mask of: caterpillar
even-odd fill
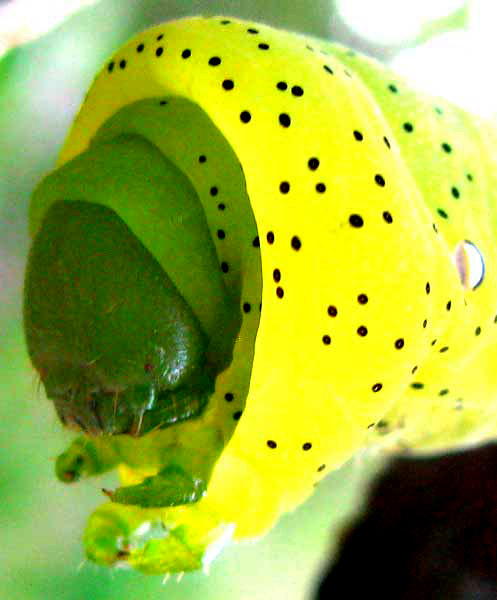
[[[55,168],[34,189],[29,210],[31,244],[25,276],[24,327],[29,356],[62,423],[81,432],[56,462],[56,474],[65,483],[118,467],[122,483],[90,517],[84,536],[86,557],[100,565],[127,565],[145,573],[179,572],[204,568],[228,542],[262,537],[281,516],[306,500],[320,480],[363,448],[376,447],[389,451],[444,452],[478,443],[495,436],[497,377],[497,250],[495,246],[497,187],[497,127],[446,102],[420,93],[377,61],[331,42],[231,17],[197,17],[163,23],[140,33],[115,53],[99,71],[71,128]]]

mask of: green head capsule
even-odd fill
[[[25,285],[24,322],[30,357],[63,423],[78,427],[87,433],[142,435],[151,429],[165,427],[200,414],[213,391],[216,374],[228,357],[213,354],[208,333],[165,269],[112,208],[99,202],[100,196],[113,195],[117,204],[133,200],[146,202],[145,188],[158,195],[165,206],[181,204],[181,209],[169,218],[169,228],[176,237],[178,228],[186,245],[189,235],[202,243],[202,260],[217,263],[207,227],[195,193],[184,176],[151,145],[141,138],[127,137],[89,151],[60,172],[50,175],[36,191],[39,196],[48,196],[51,201],[35,236],[28,260]],[[203,281],[195,273],[196,264],[192,261],[189,272],[181,274],[192,286]],[[148,156],[147,169],[141,172],[135,157],[136,151]],[[223,311],[223,297],[212,300],[211,312]],[[176,256],[172,253],[169,258],[174,277]],[[131,173],[132,184],[116,173]],[[105,156],[105,168],[100,168],[99,156]],[[205,300],[199,287],[197,303]],[[170,234],[166,226],[160,233],[166,237]],[[117,170],[109,172],[109,163]]]

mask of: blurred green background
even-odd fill
[[[0,596],[1,600],[166,598],[171,599],[310,599],[323,562],[334,549],[339,532],[359,508],[370,480],[384,462],[372,456],[355,459],[323,481],[312,498],[295,512],[282,518],[273,531],[257,544],[244,544],[226,549],[212,565],[210,575],[188,573],[179,583],[173,576],[163,585],[161,577],[146,577],[130,571],[109,571],[84,562],[81,538],[87,516],[103,499],[99,489],[112,479],[98,478],[67,487],[56,481],[53,471],[55,458],[72,436],[62,430],[28,363],[22,336],[21,312],[23,270],[28,249],[27,210],[30,193],[37,182],[54,164],[58,151],[92,78],[108,56],[139,30],[164,20],[195,14],[223,14],[237,16],[339,41],[366,51],[405,70],[426,87],[439,86],[434,92],[446,95],[482,113],[495,111],[495,92],[469,96],[465,79],[451,75],[447,60],[462,44],[481,44],[486,20],[482,2],[443,1],[395,3],[404,7],[401,12],[382,2],[316,0],[300,3],[289,0],[214,1],[102,0],[57,25],[59,2],[24,2],[23,20],[36,25],[38,12],[46,17],[53,8],[54,29],[31,42],[13,49],[0,58],[0,489]],[[0,12],[0,40],[7,23]],[[433,64],[446,65],[442,79]],[[480,72],[480,85],[485,85],[485,76]],[[488,104],[478,104],[484,95]],[[0,10],[10,5],[0,2]],[[367,14],[375,6],[373,17]]]

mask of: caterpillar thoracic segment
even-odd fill
[[[307,499],[317,481],[365,446],[408,447],[416,451],[443,450],[481,441],[495,434],[497,284],[495,270],[496,128],[439,99],[426,98],[376,62],[334,44],[230,17],[193,17],[156,26],[135,37],[104,65],[89,91],[60,156],[58,167],[36,188],[29,214],[33,243],[26,276],[25,327],[30,356],[62,420],[86,431],[57,461],[57,475],[66,482],[120,465],[123,484],[91,518],[84,538],[88,557],[102,564],[121,562],[150,573],[192,570],[206,564],[223,541],[259,536],[283,513]],[[469,247],[484,257],[485,275],[478,285],[472,283]]]

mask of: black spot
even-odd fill
[[[291,245],[294,250],[298,251],[301,247],[301,243],[300,239],[296,236],[293,236],[291,241]]]
[[[334,317],[338,316],[337,315],[337,309],[335,306],[329,305],[327,313],[328,311],[329,316]]]
[[[288,87],[286,82],[282,81],[278,82],[276,87],[280,90],[283,91],[285,91],[287,88]]]
[[[259,45],[258,43],[258,48],[262,50],[266,50],[269,49],[269,45],[265,43],[260,43]]]
[[[210,195],[212,196],[216,196],[218,193],[218,188],[215,186],[214,186],[210,188]]]
[[[229,265],[225,262],[223,261],[221,264],[221,269],[223,273],[227,273],[229,270]]]
[[[215,56],[209,59],[208,64],[211,66],[218,66],[220,63],[221,65],[221,60],[219,57]]]
[[[233,414],[233,419],[237,421],[239,420],[242,414],[242,411],[238,411]]]
[[[322,338],[322,340],[325,345],[329,345],[331,343],[331,339],[329,335],[324,335]]]
[[[460,193],[457,187],[456,188],[455,186],[451,188],[451,192],[453,197],[455,198],[459,198],[460,197]]]
[[[349,218],[349,223],[354,227],[358,228],[363,226],[363,220],[361,216],[356,214],[352,214]]]
[[[228,79],[223,81],[222,86],[225,90],[232,90],[234,87],[234,82],[231,80]]]
[[[268,440],[267,442],[267,446],[272,449],[275,449],[277,447],[277,443],[276,442],[272,440]]]
[[[448,394],[449,392],[449,390],[447,389],[442,389],[441,391],[440,389],[439,396],[443,396]]]
[[[245,110],[240,113],[240,118],[243,123],[248,123],[251,119],[251,115],[249,111],[248,111]]]
[[[269,244],[273,244],[275,239],[274,234],[271,230],[269,233],[268,231],[266,238],[267,236],[267,241]]]
[[[327,465],[323,464],[319,466],[317,470],[319,472],[323,471],[326,467],[326,466]]]
[[[383,219],[389,224],[393,222],[393,219],[391,215],[388,211],[384,211],[383,214]]]
[[[308,167],[312,170],[314,171],[315,170],[318,168],[320,163],[318,158],[313,157],[309,159],[308,163]]]
[[[361,336],[363,337],[367,335],[368,331],[366,327],[365,326],[361,326],[357,329],[357,333]]]
[[[478,336],[481,334],[481,328],[479,325],[475,330],[475,335]]]
[[[292,94],[297,97],[301,97],[303,94],[304,93],[302,88],[299,86],[293,86],[291,90]]]
[[[381,390],[382,388],[382,384],[380,383],[375,383],[372,388],[373,392],[377,392]]]
[[[450,311],[451,307],[451,301],[449,300],[446,305],[446,310],[449,311]]]
[[[160,57],[163,53],[164,50],[163,47],[159,47],[157,48],[155,53],[157,57]]]
[[[400,338],[395,341],[395,348],[400,349],[404,346],[404,340],[401,338]]]
[[[333,70],[328,65],[324,65],[323,67],[326,72],[332,75],[334,74]]]
[[[356,130],[354,130],[353,134],[355,139],[358,141],[362,141],[363,140],[363,136],[361,132]]]
[[[316,191],[319,193],[323,193],[326,191],[326,187],[324,183],[320,182],[321,183],[316,184]]]
[[[423,322],[423,328],[426,328],[427,324],[427,322],[426,318]]]
[[[385,181],[382,175],[378,174],[375,175],[375,180],[376,184],[382,187],[386,186],[385,185]]]
[[[231,21],[229,20],[222,20],[220,23],[224,25],[231,23]]]
[[[444,353],[444,352],[448,351],[449,347],[447,346],[442,347],[439,351],[440,353]]]
[[[438,229],[436,224],[434,223],[432,223],[433,231],[434,229],[435,233],[438,233]]]
[[[279,299],[283,298],[284,294],[284,290],[280,287],[279,286],[276,290],[276,293]]]
[[[387,137],[385,136],[384,135],[383,140],[388,148],[390,149],[391,147],[390,143]]]
[[[447,153],[451,153],[452,149],[450,145],[448,143],[444,142],[441,146],[443,150]]]
[[[290,185],[287,181],[283,181],[282,183],[281,181],[279,188],[281,193],[285,194],[289,192],[290,186]]]
[[[274,269],[273,273],[273,277],[274,281],[278,283],[281,279],[281,273],[279,269]]]
[[[398,89],[396,85],[392,84],[389,84],[388,89],[393,93],[398,93]]]
[[[161,34],[157,36],[156,40],[159,41],[163,38],[163,34]]]
[[[219,205],[218,203],[218,209],[222,211],[226,210],[224,209],[226,208],[224,203],[220,203]]]
[[[167,105],[167,101],[160,101],[159,105],[160,103],[160,107],[161,106]]]
[[[232,402],[234,398],[234,395],[232,393],[228,392],[229,393],[226,393],[224,397],[227,402]]]
[[[191,55],[191,51],[190,49],[186,49],[182,51],[182,58],[185,59],[190,57]]]
[[[467,173],[466,176],[467,180],[469,181],[473,181],[473,175],[471,173]]]
[[[368,302],[368,298],[366,294],[360,294],[357,299],[359,303],[364,305],[365,304]]]
[[[202,163],[206,162],[206,156],[204,155],[200,155],[198,161],[200,162],[198,163]]]
[[[304,451],[308,451],[309,450],[312,448],[312,444],[309,442],[307,442],[303,444],[302,448]]]
[[[137,47],[137,49],[136,49],[138,53],[139,53],[143,52],[144,48],[145,47],[143,43],[140,43]]]
[[[120,61],[119,65],[121,69],[124,69],[126,66],[126,59],[125,61],[124,59]]]
[[[427,294],[431,293],[430,292],[430,284],[431,283],[427,282],[425,287],[426,293]]]
[[[253,34],[258,34],[259,32],[258,30],[253,28],[249,28],[248,30],[247,28],[247,32]]]
[[[423,383],[415,382],[413,383],[411,383],[411,388],[416,389],[422,389],[424,388],[424,384]]]
[[[225,230],[220,229],[217,231],[217,235],[219,239],[225,239],[226,235],[224,231]]]
[[[409,133],[413,131],[413,125],[409,122],[407,122],[403,124],[403,126],[404,130]]]
[[[111,61],[108,65],[107,69],[109,73],[113,71],[115,65],[114,61]]]
[[[258,236],[256,236],[253,241],[252,243],[253,247],[260,247],[260,241]]]
[[[245,302],[243,305],[243,310],[245,313],[249,313],[251,309],[251,307],[250,303]]]
[[[281,113],[279,116],[279,123],[284,127],[289,127],[291,123],[291,121],[290,116],[286,113]]]
[[[413,374],[417,371],[418,367],[419,366],[414,366],[411,372]]]
[[[442,209],[438,208],[437,211],[437,212],[441,217],[446,219],[448,218],[448,214]]]

